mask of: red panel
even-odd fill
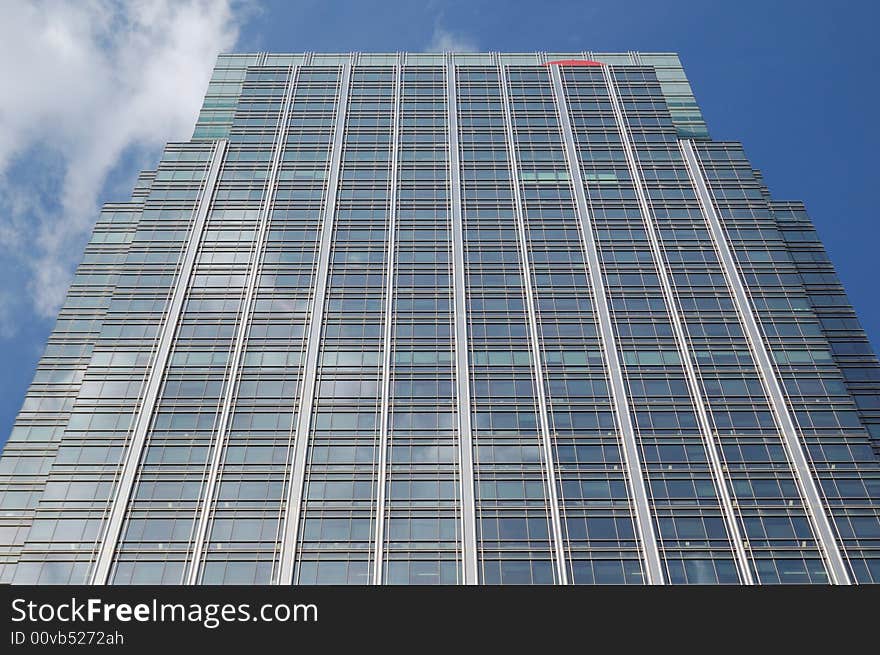
[[[601,66],[605,65],[600,62],[593,61],[589,60],[555,60],[555,61],[546,62],[545,66],[553,65],[566,66]]]

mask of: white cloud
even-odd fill
[[[25,291],[6,288],[0,296],[0,324],[13,305],[49,318],[56,313],[81,252],[81,246],[97,213],[96,203],[109,174],[124,156],[158,149],[167,141],[189,139],[217,53],[234,49],[244,6],[235,0],[38,0],[0,3],[0,77],[4,86],[0,99],[0,255],[4,269],[25,269]]]
[[[429,52],[475,52],[479,51],[477,44],[472,38],[462,33],[447,30],[438,26],[435,26],[431,42],[427,50]]]

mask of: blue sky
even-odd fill
[[[5,441],[52,326],[53,317],[101,202],[126,199],[138,170],[154,165],[165,141],[188,137],[215,54],[219,51],[387,51],[456,48],[503,51],[676,51],[681,57],[714,139],[741,140],[754,165],[761,169],[775,198],[804,200],[876,350],[880,343],[880,310],[876,266],[880,229],[874,200],[880,139],[876,108],[880,94],[876,33],[880,4],[868,1],[815,2],[808,0],[714,2],[686,1],[486,1],[419,2],[381,1],[160,0],[142,5],[105,0],[88,3],[36,0],[32,3],[4,3],[0,10],[0,77],[12,81],[13,92],[0,96],[0,442]]]

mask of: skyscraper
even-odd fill
[[[142,172],[131,198],[102,210],[0,463],[1,579],[21,583],[558,583],[835,583],[880,583],[880,368],[802,204],[773,199],[739,143],[712,141],[676,54],[578,52],[515,54],[260,54],[219,56],[191,141],[168,145],[155,171]]]

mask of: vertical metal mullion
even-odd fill
[[[223,395],[223,403],[214,439],[210,472],[201,501],[201,511],[197,525],[194,548],[186,578],[186,584],[197,584],[200,570],[200,562],[205,546],[206,531],[214,499],[219,471],[228,436],[227,429],[237,382],[240,372],[240,363],[250,323],[254,295],[262,268],[262,262],[266,244],[265,240],[277,185],[277,176],[284,147],[287,124],[298,67],[294,66],[289,73],[289,79],[274,141],[272,162],[263,196],[263,200],[247,282],[230,363],[230,368]]]
[[[91,580],[92,584],[107,584],[113,557],[120,535],[122,525],[132,492],[142,453],[158,398],[183,306],[208,213],[211,205],[228,143],[226,139],[216,141],[208,172],[193,222],[187,238],[183,256],[160,333],[153,362],[148,374],[142,403],[137,416],[116,491],[111,501],[110,512],[98,552]]]
[[[587,271],[592,283],[600,332],[623,450],[623,454],[632,493],[636,527],[641,540],[647,584],[663,584],[664,576],[642,468],[641,459],[633,425],[622,369],[618,357],[618,350],[606,294],[598,252],[591,221],[561,77],[558,66],[554,65],[550,69],[572,184],[580,221],[581,233],[586,257]]]
[[[470,378],[468,360],[469,355],[466,307],[466,287],[461,198],[456,77],[454,55],[448,52],[446,68],[447,98],[447,126],[449,138],[449,156],[454,296],[455,340],[455,372],[458,403],[458,428],[460,475],[463,563],[463,584],[478,584],[477,563],[475,491],[471,415]]]
[[[738,269],[736,261],[715,208],[713,197],[703,176],[699,157],[691,141],[683,138],[679,143],[693,185],[695,189],[734,301],[772,408],[789,458],[819,545],[823,553],[831,582],[835,584],[851,584],[851,580],[806,455],[770,357],[768,347],[765,343]]]
[[[292,584],[295,550],[298,537],[308,442],[314,403],[314,391],[317,375],[317,365],[327,285],[329,274],[329,264],[335,218],[335,209],[338,191],[351,71],[351,63],[344,63],[342,69],[330,165],[330,173],[327,185],[312,306],[307,338],[307,348],[303,366],[302,385],[295,429],[294,451],[290,472],[290,480],[287,494],[278,580],[279,584]]]
[[[397,219],[397,204],[400,120],[400,110],[402,90],[402,79],[403,57],[399,54],[395,71],[394,96],[394,107],[392,120],[390,186],[388,220],[388,234],[386,252],[385,308],[384,316],[382,374],[379,446],[379,457],[377,477],[377,503],[374,545],[374,559],[373,584],[383,584],[384,540],[388,462],[387,451],[389,443],[388,435],[390,394],[391,359],[394,319],[393,311]]]
[[[604,64],[602,68],[632,178],[648,235],[681,359],[684,365],[695,408],[697,413],[717,492],[721,501],[723,513],[732,542],[741,578],[746,585],[753,585],[754,581],[727,482],[724,473],[717,443],[706,409],[706,402],[697,378],[679,308],[671,283],[664,251],[660,243],[654,223],[654,215],[645,191],[640,168],[632,146],[632,141],[620,101],[616,82],[610,66]]]
[[[545,464],[546,481],[548,488],[554,550],[560,583],[565,585],[569,583],[556,475],[556,465],[547,409],[546,388],[541,351],[541,343],[538,330],[527,235],[525,227],[524,211],[521,194],[519,172],[510,107],[508,86],[505,67],[498,63],[498,70],[510,165],[510,172],[516,215],[516,223],[523,274],[523,282],[526,298],[526,304],[533,363],[533,371],[538,405]]]

